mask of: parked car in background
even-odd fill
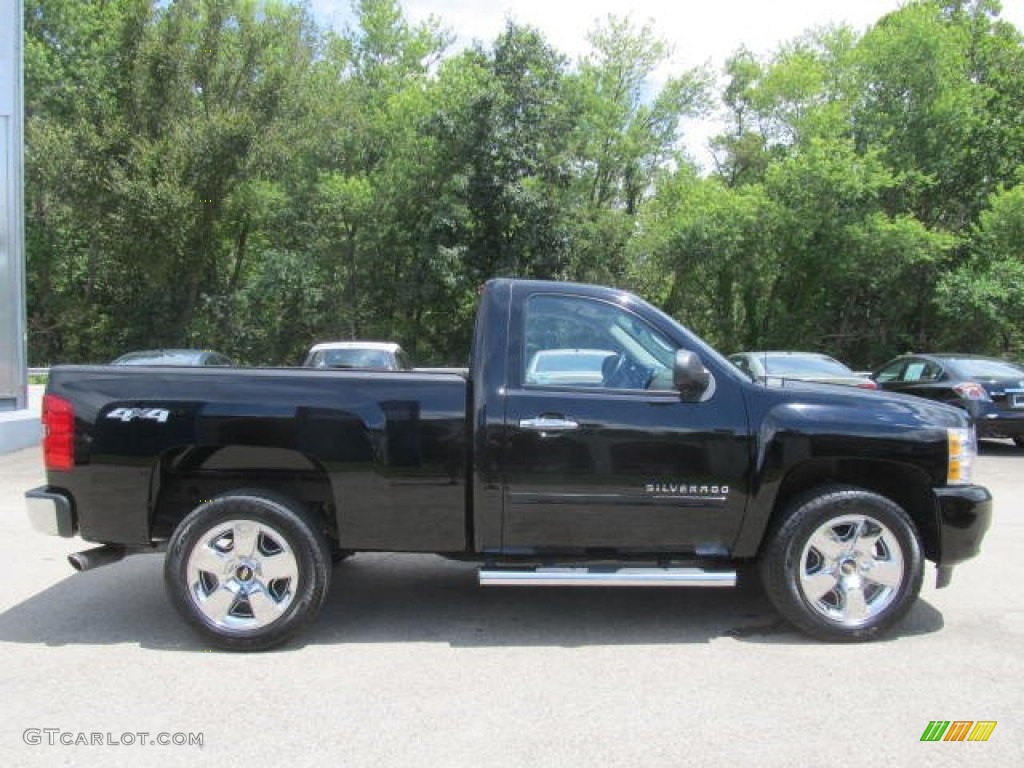
[[[211,350],[195,349],[157,349],[138,351],[127,353],[112,361],[112,365],[161,366],[233,366],[232,360],[223,354]]]
[[[308,351],[303,367],[342,369],[370,369],[394,371],[399,370],[408,370],[412,368],[409,358],[399,344],[391,342],[352,341],[335,341],[316,344]]]
[[[915,395],[958,406],[966,410],[976,422],[978,437],[1012,438],[1017,445],[1024,447],[1024,369],[1021,365],[996,358],[967,354],[912,354],[894,358],[872,374],[872,378],[885,390]]]
[[[865,389],[877,389],[876,383],[869,378],[857,374],[847,366],[832,357],[820,353],[793,351],[752,351],[732,354],[727,359],[756,381],[767,381],[774,378],[853,386]]]
[[[619,357],[614,351],[598,349],[548,349],[535,352],[528,363],[525,380],[527,384],[568,385],[587,385],[600,386],[604,381],[606,373],[605,364]]]

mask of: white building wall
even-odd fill
[[[23,0],[0,0],[0,411],[26,408],[27,384],[25,318],[25,284],[23,168],[23,88],[22,65]]]

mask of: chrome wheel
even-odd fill
[[[895,599],[903,583],[905,570],[903,551],[894,532],[874,518],[863,515],[844,515],[827,521],[812,533],[802,551],[799,569],[799,586],[804,599],[816,612],[835,623],[850,628],[862,626],[887,609]]]
[[[313,622],[326,598],[331,576],[330,557],[331,546],[321,529],[326,523],[297,502],[275,491],[264,489],[238,489],[203,502],[180,521],[168,543],[164,572],[166,588],[174,606],[208,643],[224,649],[247,651],[263,650],[279,645]]]
[[[190,597],[197,609],[210,624],[221,630],[257,630],[272,624],[287,611],[300,587],[300,571],[298,559],[285,537],[270,525],[252,520],[235,519],[220,523],[200,536],[189,553],[186,566],[186,575]]]
[[[881,636],[905,616],[918,596],[923,576],[923,549],[920,536],[909,514],[892,499],[864,488],[842,485],[826,485],[811,489],[789,501],[779,512],[781,520],[760,553],[760,571],[766,594],[787,621],[813,636],[830,641],[845,642],[867,640]]]

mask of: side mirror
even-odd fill
[[[694,352],[687,350],[677,350],[675,357],[673,373],[673,381],[675,388],[679,390],[685,400],[698,400],[706,391],[710,383],[711,377],[710,373],[703,365],[700,359]]]

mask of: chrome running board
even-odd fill
[[[529,587],[552,586],[612,587],[734,587],[736,583],[736,571],[714,571],[691,567],[685,568],[635,567],[609,568],[550,567],[527,568],[482,568],[479,572],[479,584],[483,586],[516,586]]]

